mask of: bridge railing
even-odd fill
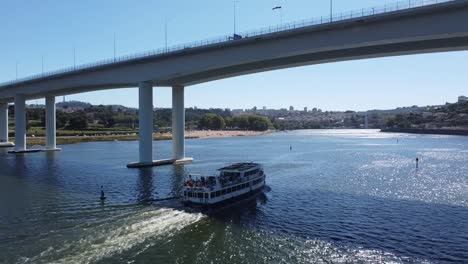
[[[282,24],[276,26],[272,26],[253,31],[241,32],[237,34],[243,38],[250,38],[289,30],[321,25],[328,24],[351,19],[362,18],[382,14],[439,4],[459,1],[457,0],[405,0],[377,7],[366,8],[345,12],[336,13],[331,16],[323,16],[319,18],[305,20]],[[232,35],[220,37],[172,46],[167,48],[162,48],[113,58],[79,65],[34,75],[6,82],[0,83],[0,87],[36,79],[46,78],[48,77],[92,68],[102,66],[160,55],[166,54],[192,48],[201,47],[215,44],[219,44],[238,40]]]

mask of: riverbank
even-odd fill
[[[468,130],[466,129],[421,129],[413,128],[409,129],[397,128],[394,128],[390,129],[382,129],[381,132],[400,133],[421,134],[425,134],[446,135],[453,135],[464,136],[468,136]]]
[[[73,144],[85,142],[119,141],[134,141],[138,140],[138,134],[132,134],[130,135],[111,135],[89,136],[85,135],[81,136],[65,136],[57,137],[57,145]],[[270,131],[215,131],[193,130],[195,131],[186,131],[185,139],[206,138],[236,137],[241,136],[257,136],[272,132]],[[45,146],[45,137],[27,137],[27,146]],[[171,133],[161,133],[159,134],[154,134],[153,137],[154,140],[171,140],[172,136]],[[14,138],[10,138],[11,141],[14,141]]]

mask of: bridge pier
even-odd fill
[[[46,151],[56,151],[60,150],[60,149],[56,147],[56,111],[55,96],[47,96],[46,99]]]
[[[184,86],[177,86],[173,87],[173,110],[172,114],[173,120],[173,159],[153,160],[153,84],[150,82],[141,82],[139,85],[139,162],[131,163],[126,166],[129,168],[136,168],[149,167],[182,163],[193,161],[191,158],[185,158],[185,145],[184,147],[185,123],[184,94]]]
[[[26,149],[26,121],[27,123],[26,115],[26,96],[23,94],[15,94],[15,116],[14,114],[15,121],[15,148],[13,151],[9,151],[9,153],[20,153],[37,152],[41,150],[37,149]]]
[[[21,152],[26,150],[26,115],[25,96],[21,94],[17,94],[15,97],[15,113],[14,117],[15,121],[15,152]]]
[[[15,121],[15,147],[14,151],[10,151],[10,153],[21,153],[37,151],[38,150],[27,150],[26,147],[26,98],[24,94],[15,94],[15,116],[14,114]]]
[[[184,86],[173,86],[172,89],[172,135],[173,151],[173,155],[174,163],[185,163],[190,162],[194,159],[185,157],[185,117],[184,94]]]
[[[161,161],[154,161],[153,158],[153,84],[150,82],[141,82],[139,85],[139,153],[139,162],[131,163],[126,166],[129,168],[135,168],[150,167],[160,165]]]
[[[139,84],[139,163],[150,163],[154,160],[152,158],[153,154],[152,150],[153,132],[153,85],[148,82],[143,82]]]
[[[0,147],[10,147],[14,146],[14,144],[8,141],[8,103],[0,103]]]

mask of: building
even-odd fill
[[[428,118],[433,116],[433,113],[428,111],[426,111],[422,113],[422,117],[424,118]]]
[[[306,107],[304,107],[304,112],[307,113],[308,112],[308,108]]]
[[[461,103],[468,102],[468,97],[464,96],[459,96],[458,99],[458,103]]]
[[[289,109],[289,111],[292,111],[290,112],[294,111],[294,107],[292,106],[290,106]]]

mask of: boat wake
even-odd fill
[[[159,242],[164,241],[175,235],[181,230],[188,226],[197,222],[204,217],[202,213],[190,213],[173,209],[163,208],[164,209],[150,210],[146,209],[135,214],[127,214],[119,219],[112,219],[112,221],[98,222],[94,225],[91,223],[86,227],[80,227],[80,230],[73,230],[80,234],[72,241],[63,241],[58,245],[50,248],[31,258],[24,258],[19,262],[26,263],[86,263],[95,262],[129,250],[139,246],[146,248],[150,247]]]

